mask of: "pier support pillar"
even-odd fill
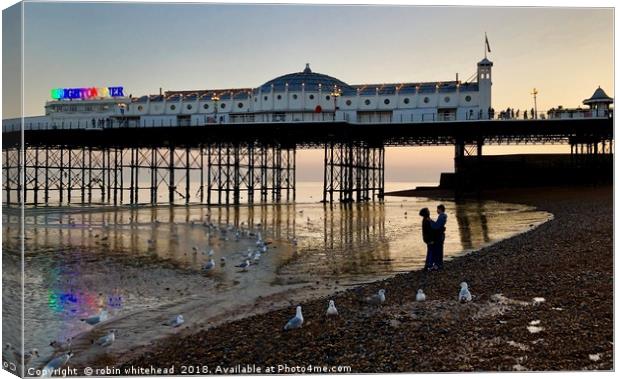
[[[340,143],[336,142],[327,143],[324,147],[324,179],[323,202],[332,202],[336,199],[342,202],[365,201],[384,198],[384,156],[385,152],[383,144],[371,144],[364,142],[349,141]]]

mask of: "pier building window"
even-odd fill
[[[190,104],[188,104],[187,107],[188,110],[191,110],[192,109],[192,105]]]
[[[264,101],[267,101],[268,100],[268,96],[264,96]]]
[[[277,95],[277,100],[281,100],[282,96],[281,95]]]
[[[209,105],[208,104],[204,104],[203,107],[205,110],[209,108]]]
[[[309,97],[310,100],[313,100],[314,99],[314,95],[312,94],[310,94]]]
[[[450,102],[450,97],[448,96],[447,95],[444,99],[444,100],[446,103]]]
[[[465,98],[466,103],[467,102],[470,102],[471,100],[471,96],[467,95]]]
[[[429,103],[430,100],[429,97],[424,97],[423,101],[425,102],[423,103]]]
[[[329,101],[330,100],[330,96],[328,95],[324,98]]]
[[[385,106],[386,105],[389,105],[390,104],[390,100],[386,98],[384,101]]]
[[[366,104],[364,105],[370,105],[371,103],[372,102],[368,99],[366,99],[364,103]]]
[[[351,100],[347,100],[346,103],[347,106],[350,106],[352,104]]]
[[[243,103],[241,102],[239,102],[237,106],[239,107],[237,108],[243,108]]]
[[[410,103],[410,99],[409,98],[405,98],[404,100],[404,104],[409,104]]]
[[[223,103],[219,106],[223,109],[227,106],[225,105],[227,104]]]
[[[171,110],[175,110],[176,108],[176,106],[175,105],[171,105],[170,108]]]
[[[139,105],[137,109],[139,110],[137,111],[142,111],[143,110],[143,106],[141,105],[140,106]]]
[[[254,97],[254,101],[257,102],[257,97]]]
[[[297,94],[294,94],[292,95],[293,99],[297,99],[298,98]]]

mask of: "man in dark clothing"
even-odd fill
[[[437,269],[443,269],[443,250],[445,238],[445,226],[447,222],[447,215],[445,212],[445,207],[443,204],[439,204],[437,207],[438,216],[436,221],[430,220],[431,228],[435,231],[437,235],[436,240],[433,247],[433,256],[432,260]]]

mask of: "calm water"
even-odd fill
[[[32,362],[33,367],[44,364],[54,354],[48,342],[74,336],[74,361],[86,362],[95,355],[124,351],[178,331],[161,324],[177,314],[183,314],[189,331],[246,315],[296,303],[306,298],[422,267],[425,259],[425,246],[422,242],[418,210],[423,207],[435,208],[436,202],[421,198],[387,198],[383,203],[320,205],[321,183],[300,183],[298,188],[296,204],[225,207],[164,207],[64,209],[28,210],[25,226],[25,349],[38,348],[42,357]],[[446,202],[448,220],[445,253],[448,259],[522,232],[549,219],[551,215],[526,206],[493,202],[458,204]],[[4,323],[5,341],[19,341],[19,295],[11,291],[20,287],[19,232],[18,216],[4,213],[3,226],[4,245],[3,254],[5,317]],[[249,248],[254,249],[258,232],[270,243],[268,251],[247,273],[233,266],[244,260]],[[110,329],[118,329],[117,341],[107,349],[92,346],[90,340]],[[97,313],[106,308],[113,317],[94,328],[81,322],[80,318]],[[217,268],[208,274],[200,270],[209,258],[206,252],[214,250]],[[389,183],[388,190],[410,188],[413,184]],[[209,228],[203,225],[206,219],[219,228]],[[226,257],[226,265],[220,266],[220,257]]]

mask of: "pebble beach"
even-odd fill
[[[198,374],[223,373],[224,368],[230,373],[270,373],[269,368],[275,368],[275,373],[301,373],[311,366],[332,372],[374,373],[379,372],[528,371],[567,370],[613,370],[613,187],[542,188],[488,191],[483,194],[485,199],[531,205],[554,214],[554,218],[532,230],[447,262],[441,272],[416,271],[397,275],[391,278],[344,290],[314,300],[302,302],[304,321],[302,328],[284,332],[283,325],[294,315],[297,304],[201,330],[186,330],[120,357],[102,357],[93,367],[112,365],[120,368],[157,366],[200,366]],[[457,301],[459,283],[467,282],[474,297],[473,302],[462,304]],[[386,301],[379,306],[366,303],[364,299],[380,289],[385,289]],[[426,196],[436,199],[447,194],[404,191],[397,196]],[[339,315],[335,317],[326,317],[329,299],[334,299]],[[416,302],[416,291],[421,288],[426,294],[426,302]]]

